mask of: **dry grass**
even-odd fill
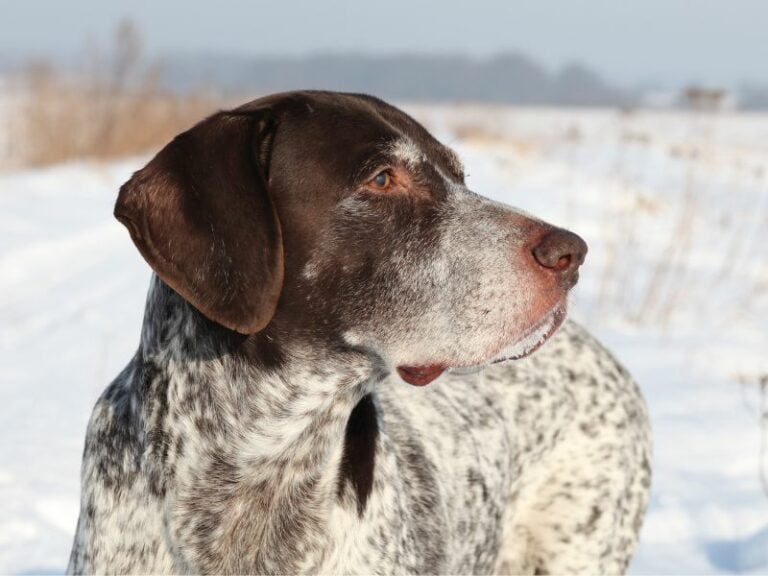
[[[116,29],[113,48],[100,56],[92,56],[82,65],[82,74],[64,74],[45,62],[33,62],[27,65],[17,80],[21,96],[14,122],[9,126],[9,154],[13,164],[25,166],[38,166],[79,158],[105,159],[143,153],[160,147],[178,133],[189,127],[222,105],[221,100],[202,93],[178,94],[161,89],[161,69],[143,64],[140,37],[131,23],[123,23]]]
[[[484,147],[488,147],[492,149],[502,149],[510,153],[521,155],[525,155],[533,153],[536,150],[531,142],[523,139],[517,139],[510,135],[501,133],[493,130],[486,126],[481,126],[470,123],[458,124],[452,131],[456,138],[462,141],[471,143],[476,146]]]

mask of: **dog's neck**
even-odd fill
[[[192,370],[205,377],[205,371],[228,376],[211,383],[229,389],[228,382],[251,381],[247,392],[255,397],[275,393],[263,380],[275,384],[274,380],[292,389],[292,395],[344,396],[349,392],[358,392],[369,381],[382,379],[386,372],[382,360],[361,348],[356,348],[340,341],[334,342],[315,337],[310,327],[293,327],[291,331],[266,329],[263,333],[247,336],[233,332],[207,319],[157,277],[153,275],[148,294],[141,337],[140,355],[145,362],[182,371]]]
[[[161,281],[155,278],[150,289],[140,351],[143,374],[139,388],[145,413],[148,465],[158,467],[157,474],[164,479],[165,496],[174,498],[175,518],[171,518],[169,527],[181,541],[188,541],[185,550],[198,551],[198,557],[188,559],[189,566],[221,572],[239,571],[239,560],[255,556],[244,553],[238,558],[218,557],[212,550],[248,551],[261,559],[263,571],[286,566],[310,570],[323,549],[323,527],[333,499],[337,497],[346,425],[356,405],[369,393],[383,374],[373,358],[359,351],[295,342],[289,347],[268,337],[246,337],[234,334],[206,320]],[[202,525],[211,525],[209,533],[185,532],[184,526]],[[302,541],[303,551],[294,550],[281,533]],[[170,434],[179,434],[182,450],[175,449]],[[153,446],[153,438],[163,438],[163,445]]]

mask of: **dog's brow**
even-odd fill
[[[426,153],[410,138],[402,137],[389,143],[386,148],[386,151],[410,169],[413,170],[428,159]],[[460,180],[464,180],[464,165],[456,152],[446,146],[441,146],[440,152],[448,166],[449,171],[451,176]]]
[[[419,146],[412,139],[405,137],[401,137],[389,143],[386,148],[387,152],[411,169],[415,169],[419,165],[428,160],[427,156]],[[457,154],[451,149],[445,146],[440,146],[440,152],[450,171],[450,175],[460,180],[464,178],[464,166]]]
[[[425,160],[426,156],[416,143],[408,138],[400,138],[389,143],[389,153],[396,158],[404,163],[408,168],[415,168]]]

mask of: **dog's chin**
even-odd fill
[[[563,302],[557,305],[540,320],[534,327],[530,329],[526,335],[501,351],[495,358],[491,360],[488,364],[492,364],[515,360],[522,358],[531,354],[543,345],[557,330],[565,320],[567,312],[567,304]]]
[[[548,312],[521,337],[511,344],[505,347],[492,358],[486,362],[472,366],[450,368],[450,373],[457,374],[469,374],[478,372],[490,365],[508,362],[521,359],[531,354],[540,348],[557,330],[565,320],[567,312],[567,306],[565,302],[561,302]]]
[[[430,383],[447,371],[453,374],[468,374],[475,373],[492,364],[496,364],[520,359],[533,353],[553,335],[565,320],[567,309],[566,303],[563,301],[550,310],[517,340],[504,348],[488,361],[479,364],[466,366],[452,366],[442,363],[428,364],[416,366],[398,366],[397,371],[401,378],[408,383],[417,386],[423,386]]]

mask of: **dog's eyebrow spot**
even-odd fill
[[[393,141],[388,145],[387,152],[405,165],[408,169],[414,169],[427,160],[427,156],[417,144],[409,138],[405,137]],[[464,166],[456,152],[447,147],[443,146],[439,152],[443,160],[448,166],[451,176],[459,180],[463,180],[464,176]]]
[[[388,152],[397,159],[401,161],[406,167],[413,169],[426,160],[426,156],[420,148],[409,138],[401,138],[394,141],[390,144]]]

